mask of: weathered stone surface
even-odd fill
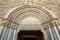
[[[52,12],[58,14],[56,15],[60,15],[59,12],[60,14],[60,6],[59,5],[60,1],[58,0],[32,0],[34,1],[30,0],[29,1],[27,0],[0,0],[0,14],[4,16],[4,15],[9,12],[7,11],[18,6],[22,4],[23,6],[24,2],[29,2],[30,1],[34,3],[35,4],[41,5],[47,8],[52,11]]]
[[[47,9],[49,9],[53,14],[56,14],[59,20],[60,20],[60,0],[29,0],[29,1],[28,0],[0,0],[0,16],[2,16],[5,17],[7,13],[9,12],[9,10],[21,5],[24,5],[26,3],[28,4],[29,1],[31,1],[32,4],[37,4],[37,5],[41,5],[47,8]],[[1,28],[2,29],[2,27]],[[59,22],[60,22],[60,21]]]

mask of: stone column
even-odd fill
[[[54,40],[54,36],[52,30],[52,26],[50,24],[49,22],[49,24],[45,24],[44,27],[44,28],[47,32],[47,33],[48,38],[46,39],[50,40]]]
[[[48,39],[50,40],[54,40],[53,31],[52,33],[51,25],[47,25],[47,30],[46,28],[48,35]]]
[[[4,40],[5,35],[7,31],[8,27],[4,27],[2,32],[1,39],[2,40]]]
[[[48,29],[48,31],[49,35],[47,36],[50,36],[49,40],[60,40],[60,36],[58,31],[56,27],[57,26],[50,26]]]
[[[54,40],[54,38],[53,33],[51,28],[49,26],[48,31],[50,36],[50,40]]]
[[[53,29],[51,30],[54,30],[54,33],[52,33],[56,35],[54,36],[55,38],[55,40],[60,40],[60,37],[58,28],[58,24],[57,20],[54,20],[53,23]]]
[[[1,38],[1,40],[16,40],[16,38],[17,32],[16,34],[16,29],[11,28],[7,27],[4,27]]]
[[[60,40],[60,37],[58,28],[58,24],[57,20],[52,20],[54,21],[49,22],[49,24],[45,24],[46,28],[44,29],[47,30],[49,40]],[[47,25],[49,26],[46,26]]]
[[[4,27],[2,32],[1,39],[2,40],[17,40],[17,32],[16,29],[17,31],[16,27],[17,28],[16,24],[14,24],[10,23],[10,24]]]
[[[16,40],[16,36],[17,34],[16,29],[10,28],[9,33],[7,39],[8,40]]]
[[[56,40],[60,40],[60,36],[56,26],[53,27],[53,28],[56,38]]]

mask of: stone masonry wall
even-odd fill
[[[34,3],[34,4],[41,5],[45,7],[51,11],[52,13],[56,14],[59,20],[60,20],[60,0],[28,0],[30,1]],[[9,11],[10,10],[20,5],[24,5],[24,2],[28,1],[27,2],[29,1],[27,0],[0,0],[0,16],[1,16],[5,17],[6,15]],[[1,26],[0,28],[1,29]],[[1,31],[0,32],[1,34]]]

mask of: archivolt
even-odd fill
[[[13,10],[11,13],[9,14],[8,19],[14,21],[15,22],[19,21],[19,19],[20,17],[23,18],[24,14],[26,16],[31,14],[31,15],[35,15],[36,14],[36,16],[38,16],[40,18],[40,21],[41,21],[41,25],[42,23],[49,21],[54,18],[53,17],[50,11],[50,12],[47,9],[41,6],[38,6],[36,5],[36,6],[35,5],[24,5],[24,6],[21,6]],[[34,14],[31,14],[32,12],[35,12]],[[30,14],[29,13],[25,13],[25,12],[30,12]]]

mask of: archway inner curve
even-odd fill
[[[21,24],[40,24],[40,23],[39,19],[38,19],[34,17],[26,17],[28,18],[24,18],[21,22]]]
[[[29,17],[25,17],[25,18],[21,20],[19,27],[16,29],[20,29],[17,31],[19,32],[19,30],[23,30],[23,29],[26,30],[41,30],[42,29],[41,26],[40,19],[35,16],[27,16]],[[36,27],[37,27],[37,28],[36,29]]]
[[[22,6],[17,8],[10,13],[10,15],[8,16],[8,19],[12,20],[13,21],[16,22],[19,21],[19,20],[16,19],[19,19],[20,16],[24,14],[27,15],[28,13],[25,13],[25,12],[29,12],[33,14],[32,12],[35,12],[35,14],[37,14],[40,15],[41,18],[40,19],[46,22],[50,20],[53,18],[50,12],[46,10],[46,9],[40,6],[35,6],[35,5],[25,5],[25,6]],[[16,21],[17,20],[17,21]]]

